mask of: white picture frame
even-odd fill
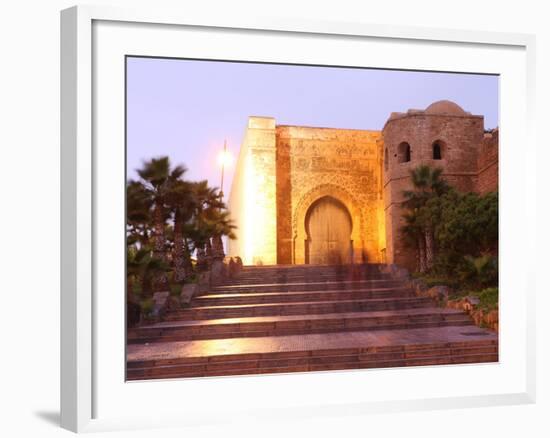
[[[103,409],[107,385],[103,382],[120,379],[120,371],[107,378],[104,371],[113,365],[104,361],[107,354],[97,354],[105,346],[105,299],[98,300],[98,287],[104,280],[98,252],[103,251],[101,236],[107,233],[99,204],[103,203],[104,186],[124,181],[124,168],[118,168],[120,161],[113,160],[110,167],[105,166],[105,153],[98,154],[96,141],[103,135],[94,124],[101,123],[103,100],[97,93],[98,81],[102,81],[107,71],[94,64],[105,53],[105,38],[110,38],[111,52],[105,56],[118,56],[126,50],[116,26],[127,26],[135,37],[142,27],[155,34],[185,29],[207,35],[235,31],[239,38],[258,38],[267,32],[273,38],[339,38],[337,44],[360,44],[364,41],[392,45],[407,44],[428,51],[452,46],[512,54],[519,62],[510,78],[521,82],[513,94],[505,94],[512,83],[503,84],[501,105],[519,106],[514,114],[505,111],[503,115],[501,185],[504,196],[514,199],[534,200],[535,186],[534,161],[534,66],[535,40],[533,35],[481,32],[380,25],[250,17],[241,15],[232,17],[198,16],[179,11],[121,9],[99,6],[77,6],[61,12],[61,350],[61,426],[73,431],[94,431],[124,428],[141,428],[221,422],[242,417],[270,418],[354,414],[411,410],[530,403],[535,401],[535,346],[534,271],[525,263],[518,263],[513,273],[501,274],[501,282],[512,284],[522,292],[516,296],[500,295],[504,322],[509,316],[517,321],[517,332],[510,333],[510,350],[517,346],[514,376],[508,388],[480,389],[482,393],[468,392],[467,388],[449,393],[420,397],[414,392],[393,392],[386,397],[379,394],[370,398],[335,392],[334,398],[314,396],[300,398],[292,405],[285,403],[284,394],[275,394],[269,403],[259,399],[239,410],[225,410],[210,399],[208,416],[201,408],[204,397],[196,400],[197,410],[192,412],[183,405],[166,412],[162,407],[148,416],[134,415],[113,405],[123,405],[116,392],[112,392],[113,406]],[[311,387],[319,384],[319,376],[327,382],[327,389],[353,384],[355,371],[303,377],[303,375],[190,379],[186,384],[187,390],[215,391],[217,387],[249,394],[247,388],[259,380]],[[535,219],[533,211],[517,208],[507,212],[501,211],[506,240],[500,250],[511,252],[522,244],[535,248]],[[518,163],[520,184],[512,190],[506,182],[507,166],[514,163],[507,158],[508,139],[522,139],[521,146],[525,157]],[[168,391],[169,386],[183,384],[175,381],[131,383],[117,382],[131,389],[129,397]],[[460,368],[433,367],[429,373],[443,379]],[[499,74],[499,63],[484,58],[485,68]],[[392,380],[406,381],[406,370],[392,370]],[[121,96],[119,77],[111,90],[113,96]],[[428,369],[410,371],[420,379],[425,378]],[[524,224],[522,237],[513,235],[518,223]],[[437,70],[440,60],[434,59],[425,69]],[[405,61],[396,60],[389,68],[404,68]],[[514,126],[506,125],[513,115],[520,119]],[[479,369],[472,366],[461,366],[470,374]],[[505,354],[499,365],[505,368],[509,356]],[[97,31],[97,24],[106,23],[105,31]],[[156,50],[153,43],[144,50]],[[120,313],[120,325],[124,324],[124,315]],[[516,316],[508,301],[518,310]]]

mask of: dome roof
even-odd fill
[[[453,102],[448,100],[442,100],[435,102],[428,106],[425,111],[428,114],[433,114],[454,115],[465,115],[467,114],[460,106]]]

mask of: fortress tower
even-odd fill
[[[383,129],[384,149],[384,202],[387,248],[386,261],[408,267],[415,267],[415,253],[406,247],[401,228],[404,224],[402,213],[403,191],[413,189],[410,174],[411,170],[422,164],[443,169],[442,177],[459,190],[466,192],[477,191],[478,155],[484,136],[484,116],[472,115],[453,102],[447,101],[437,101],[423,110],[410,110],[405,113],[392,113]]]

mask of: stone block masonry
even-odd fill
[[[387,262],[397,264],[414,270],[416,263],[415,253],[407,244],[401,228],[404,224],[402,204],[404,191],[413,188],[410,174],[411,170],[421,165],[441,168],[443,178],[460,191],[467,192],[478,191],[479,164],[489,160],[483,158],[491,148],[484,137],[484,123],[483,116],[470,114],[451,101],[440,101],[434,103],[424,110],[410,110],[405,113],[392,113],[382,131],[384,143],[384,197],[386,224]],[[486,190],[497,190],[497,185],[491,183],[489,175],[493,168],[489,167],[486,178],[487,182],[484,186]]]
[[[411,269],[415,269],[415,255],[407,246],[402,232],[403,220],[403,191],[413,189],[409,171],[422,164],[443,168],[443,178],[460,191],[485,193],[498,190],[498,129],[485,134],[483,116],[472,115],[451,101],[439,101],[422,110],[409,110],[404,113],[392,113],[382,131],[278,125],[272,117],[249,117],[229,198],[229,210],[237,228],[237,239],[228,243],[228,255],[241,257],[244,265],[366,263],[394,263]]]
[[[479,155],[478,160],[478,168],[477,191],[482,194],[493,192],[498,190],[499,166],[498,164],[499,148],[499,130],[495,129],[488,133],[485,133]]]
[[[245,265],[277,264],[276,201],[276,153],[275,120],[269,117],[250,117],[238,158],[235,176],[229,199],[229,210],[237,228],[236,232],[237,240],[229,241],[227,253],[231,256],[240,256]]]
[[[340,202],[351,218],[351,232],[347,237],[350,253],[350,259],[356,262],[366,261],[377,262],[381,261],[381,251],[384,247],[384,230],[377,213],[382,206],[381,177],[381,151],[378,142],[382,134],[376,131],[289,126],[278,125],[276,129],[277,147],[277,207],[278,263],[285,264],[301,264],[309,262],[311,244],[315,239],[311,229],[313,225],[309,216],[315,204],[324,199],[330,198]]]

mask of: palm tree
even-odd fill
[[[426,270],[426,248],[425,235],[421,227],[418,223],[418,216],[413,212],[408,212],[403,214],[406,223],[402,228],[409,245],[415,247],[417,251],[416,255],[418,266],[417,265],[418,272],[424,273]]]
[[[166,274],[170,269],[168,264],[152,256],[152,250],[148,247],[143,247],[138,249],[135,247],[127,247],[127,290],[130,297],[133,293],[133,286],[136,281],[141,281],[141,296],[150,296],[153,291],[152,284],[155,277],[162,273]]]
[[[127,266],[126,272],[127,280],[127,294],[129,298],[133,295],[134,287],[134,282],[141,280],[143,276],[144,266],[144,262],[150,252],[148,248],[143,247],[139,249],[133,245],[127,246],[127,256],[126,260]]]
[[[141,169],[137,170],[144,192],[150,200],[153,209],[152,216],[153,228],[152,232],[153,244],[153,258],[159,261],[161,264],[166,262],[166,243],[165,234],[166,206],[165,208],[166,197],[170,190],[171,186],[175,181],[179,180],[186,170],[183,166],[177,166],[172,169],[168,157],[159,157],[144,162]],[[165,291],[169,290],[168,281],[166,273],[163,269],[158,269],[153,280],[153,291]]]
[[[191,183],[183,180],[178,180],[173,182],[170,189],[166,197],[166,201],[169,207],[173,211],[174,219],[173,238],[174,244],[173,250],[174,280],[177,283],[182,283],[189,273],[190,263],[190,255],[186,239],[186,231],[189,228],[185,226],[192,219],[195,208],[196,202],[193,191],[193,187]]]
[[[414,234],[419,258],[419,266],[420,272],[431,269],[434,264],[435,255],[434,234],[434,224],[431,210],[425,207],[432,198],[441,196],[450,190],[450,187],[446,181],[441,178],[442,172],[442,168],[432,168],[427,165],[421,165],[410,171],[413,190],[409,190],[402,192],[405,199],[403,206],[409,210],[405,215],[406,224],[405,229],[406,234]]]
[[[193,272],[193,266],[191,258],[191,254],[193,253],[194,249],[192,246],[193,238],[195,231],[195,229],[192,222],[188,222],[183,225],[183,253],[184,271],[186,274],[186,276]]]
[[[138,243],[140,247],[145,246],[149,243],[149,225],[151,221],[151,200],[140,182],[130,181],[127,186],[126,208],[127,210],[127,245],[131,245]]]
[[[195,247],[197,251],[197,265],[200,270],[207,268],[210,264],[212,255],[212,247],[210,239],[213,235],[214,231],[214,225],[213,221],[208,219],[213,215],[214,211],[224,208],[224,204],[220,199],[218,189],[209,187],[207,180],[193,183],[193,191],[196,201],[194,215],[194,223],[196,230],[194,238]]]
[[[421,165],[410,171],[410,175],[414,190],[409,190],[402,192],[405,199],[404,205],[408,208],[412,209],[422,207],[432,196],[440,196],[447,192],[450,188],[449,184],[441,177],[443,169],[439,168],[433,168],[427,165]]]
[[[231,219],[228,210],[211,210],[209,219],[212,223],[212,243],[213,257],[216,259],[223,259],[225,255],[223,247],[222,236],[226,236],[231,239],[235,239],[234,231],[236,227]]]
[[[127,267],[126,273],[127,279],[127,291],[126,296],[127,322],[128,326],[134,326],[140,321],[141,308],[138,298],[134,292],[134,283],[142,280],[143,276],[143,262],[149,250],[144,248],[137,249],[135,245],[129,245],[127,248],[127,259],[126,257]]]

